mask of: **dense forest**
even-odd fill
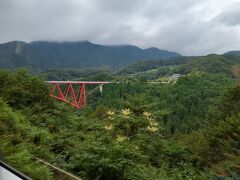
[[[145,61],[133,64],[117,72],[112,72],[100,70],[82,70],[58,69],[45,71],[39,74],[33,73],[23,69],[12,71],[0,70],[0,152],[4,154],[5,160],[14,167],[34,179],[57,179],[52,169],[37,160],[42,159],[84,179],[176,179],[240,179],[240,173],[240,87],[239,83],[240,71],[240,57],[210,55],[202,57],[188,57],[174,58],[167,63],[159,61]],[[88,106],[79,110],[49,97],[49,87],[43,80],[108,80],[115,83],[104,85],[102,95],[96,87],[88,87]],[[161,84],[162,79],[166,79],[173,73],[182,74],[175,83]]]
[[[36,71],[40,71],[56,67],[63,68],[98,67],[112,69],[116,69],[124,66],[131,63],[146,59],[158,59],[160,58],[166,60],[175,57],[180,57],[181,55],[175,52],[170,52],[165,50],[161,50],[155,47],[144,49],[131,45],[106,45],[96,44],[89,41],[63,42],[40,41],[36,41],[28,43],[20,41],[14,41],[0,44],[0,68],[4,68],[13,69],[23,67],[30,67]]]

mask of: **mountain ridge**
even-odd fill
[[[69,68],[96,67],[107,66],[113,68],[123,67],[128,64],[139,61],[149,59],[164,59],[166,60],[174,57],[178,57],[182,56],[179,53],[163,50],[153,47],[143,49],[133,45],[108,45],[96,44],[89,41],[64,42],[48,41],[34,41],[29,43],[21,41],[12,41],[6,43],[0,44],[0,68],[5,68],[10,69],[27,66],[37,70],[42,70],[51,68],[55,67],[60,68]]]
[[[240,50],[232,50],[234,51],[229,51],[223,54],[224,55],[236,56],[240,56]]]

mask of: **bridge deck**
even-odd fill
[[[46,81],[47,83],[52,84],[109,84],[112,82],[104,81]]]

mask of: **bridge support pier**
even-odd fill
[[[74,107],[78,109],[79,109],[82,107],[87,105],[86,99],[87,100],[86,90],[85,86],[89,84],[93,85],[97,84],[98,86],[100,83],[100,91],[102,94],[102,88],[103,84],[108,84],[111,82],[102,82],[84,81],[48,81],[46,82],[53,85],[51,88],[50,92],[50,96],[59,100],[70,104]],[[78,89],[77,91],[75,90]]]

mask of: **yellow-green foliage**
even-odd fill
[[[51,99],[48,95],[48,88],[41,78],[29,75],[26,71],[15,72],[0,71],[0,152],[4,154],[6,161],[16,168],[34,179],[53,179],[53,172],[47,167],[39,163],[35,158],[41,158],[84,179],[209,179],[217,175],[227,175],[236,177],[240,167],[239,150],[240,127],[239,120],[240,90],[239,86],[229,89],[234,81],[222,74],[215,74],[199,72],[190,74],[180,78],[175,85],[159,85],[144,83],[136,79],[123,81],[119,84],[111,84],[106,86],[102,95],[90,89],[88,96],[88,106],[78,111],[66,104]]]

